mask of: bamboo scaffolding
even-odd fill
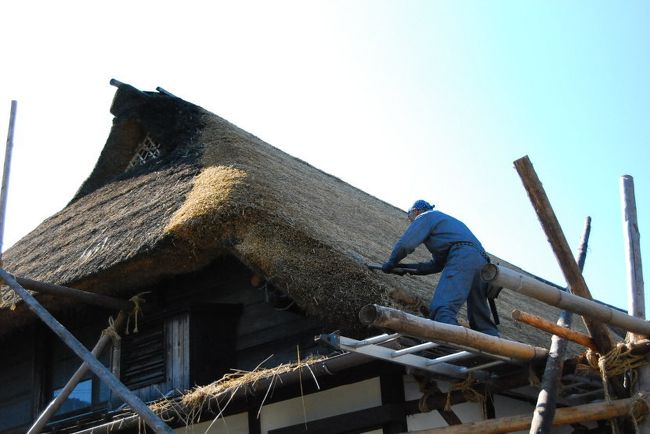
[[[588,300],[592,299],[590,292],[577,264],[548,198],[529,158],[526,156],[514,162],[515,167],[528,194],[568,284],[573,293]],[[601,355],[609,352],[613,346],[613,342],[607,327],[592,316],[582,317]]]
[[[562,310],[556,325],[536,316],[541,321],[537,324],[548,323],[554,329],[550,348],[542,380],[541,388],[531,422],[530,434],[549,434],[552,428],[552,422],[555,416],[557,395],[562,375],[567,344],[567,339],[575,341],[577,337],[587,347],[596,350],[595,344],[590,337],[574,331],[570,329],[572,321],[572,314],[566,310]],[[585,265],[588,242],[591,229],[591,218],[587,216],[583,234],[578,250],[578,268],[582,272]],[[525,317],[534,317],[526,313]],[[516,316],[513,311],[513,318]]]
[[[43,411],[29,429],[27,434],[39,434],[51,418],[60,408],[87,372],[89,368],[88,363],[84,361],[59,393]],[[107,334],[102,334],[100,338],[90,353],[96,358],[100,356],[106,347],[111,342],[112,337]],[[128,312],[120,311],[113,325],[115,332],[119,334],[127,322],[128,316]]]
[[[9,124],[5,152],[2,182],[0,190],[0,267],[2,264],[2,250],[4,246],[4,232],[6,209],[7,204],[9,180],[12,154],[13,148],[13,140],[17,107],[17,101],[11,100],[11,106]]]
[[[610,307],[566,292],[533,278],[504,267],[493,264],[487,264],[481,271],[481,279],[534,298],[545,303],[571,312],[601,323],[608,324],[646,336],[650,336],[650,322],[633,317]]]
[[[561,325],[558,319],[558,323],[554,323],[538,316],[518,310],[513,310],[511,315],[514,320],[527,324],[538,329],[552,334],[561,338],[569,340],[587,348],[594,350],[597,350],[592,338],[589,336],[579,332],[569,329],[567,325]],[[562,323],[566,324],[567,320],[563,320]]]
[[[27,305],[75,354],[88,364],[89,368],[118,396],[129,405],[140,415],[145,422],[156,433],[173,434],[172,430],[133,393],[125,386],[94,356],[60,323],[24,288],[8,273],[0,267],[0,278],[14,290],[24,301]]]
[[[134,308],[134,304],[131,300],[126,300],[67,287],[38,281],[22,277],[18,277],[14,276],[14,279],[23,287],[40,293],[69,298],[88,304],[116,310],[123,310],[130,311]]]
[[[644,394],[637,397],[606,402],[602,402],[558,409],[553,420],[553,425],[555,426],[611,419],[632,414],[636,416],[647,415],[649,411],[647,398]],[[493,434],[527,430],[531,424],[531,415],[520,415],[489,420],[485,420],[459,425],[409,432],[413,434]]]
[[[461,326],[451,325],[429,320],[394,309],[372,304],[363,307],[359,314],[360,321],[364,324],[385,328],[404,334],[429,340],[442,341],[467,347],[490,354],[528,361],[546,357],[548,350],[530,345],[484,334]]]

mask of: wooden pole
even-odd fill
[[[4,230],[8,191],[11,161],[13,146],[13,139],[17,107],[17,101],[11,100],[11,106],[10,117],[6,144],[2,182],[0,192],[0,267],[2,264],[2,252],[4,245]]]
[[[553,250],[567,282],[573,293],[588,300],[592,299],[591,294],[573,255],[548,198],[529,158],[526,156],[514,162],[515,167],[522,181]],[[583,316],[584,322],[601,354],[605,354],[613,348],[613,342],[607,327],[592,316],[588,317]]]
[[[43,411],[29,429],[27,434],[39,434],[51,418],[59,409],[67,399],[77,385],[88,371],[89,365],[84,361],[60,392]],[[100,356],[106,347],[111,341],[112,337],[103,333],[91,352],[94,357]],[[127,322],[128,312],[120,311],[113,325],[115,332],[119,334]]]
[[[584,334],[570,329],[570,325],[563,325],[568,323],[566,316],[568,315],[561,315],[561,319],[556,324],[538,316],[518,310],[513,310],[512,315],[513,319],[552,334],[561,338],[569,340],[592,350],[596,350],[595,344],[590,336]]]
[[[568,311],[562,310],[556,325],[548,321],[551,326],[555,327],[553,334],[540,390],[531,422],[530,434],[547,434],[551,432],[553,420],[555,416],[557,396],[561,381],[567,344],[567,339],[575,341],[577,337],[580,344],[597,351],[597,349],[591,337],[571,330],[572,314]],[[591,228],[591,218],[587,216],[583,235],[578,250],[578,267],[581,273],[585,265],[588,242]],[[542,318],[538,318],[545,322]]]
[[[621,191],[624,237],[625,245],[628,291],[628,314],[641,319],[645,319],[645,301],[643,276],[640,247],[640,235],[638,224],[633,177],[625,174],[621,179]],[[633,385],[633,391],[643,392],[650,391],[650,366],[641,366],[637,371],[637,380]],[[631,345],[639,344],[644,338],[635,333],[628,333],[628,339]],[[639,427],[639,432],[645,434],[650,433],[650,421],[644,420]]]
[[[641,395],[637,397],[606,402],[602,402],[558,409],[553,420],[553,425],[556,426],[610,419],[633,414],[637,416],[648,414],[649,409],[646,395]],[[465,424],[410,432],[414,434],[493,434],[527,430],[531,424],[531,415],[520,415],[488,420],[483,420]]]
[[[123,310],[130,311],[135,307],[132,301],[112,297],[63,286],[46,283],[26,278],[14,276],[15,280],[23,287],[37,292],[52,295],[70,298],[88,304],[116,310]]]
[[[488,264],[481,269],[481,279],[515,291],[546,303],[582,316],[596,322],[608,324],[646,336],[650,336],[650,322],[632,317],[609,306],[568,293],[538,280],[501,266],[493,264]],[[594,344],[598,344],[594,338]]]
[[[439,340],[467,347],[490,354],[529,361],[546,357],[548,350],[523,343],[512,341],[478,332],[464,327],[436,322],[387,307],[371,304],[363,307],[359,314],[360,321],[364,324],[385,328],[408,335],[429,340]]]
[[[100,362],[60,323],[24,288],[8,273],[0,267],[0,278],[16,292],[36,315],[79,357],[88,364],[89,368],[119,397],[132,407],[152,430],[157,433],[173,434],[172,430],[135,395],[114,376],[109,369]]]
[[[621,179],[621,191],[623,222],[623,227],[625,246],[628,290],[628,313],[633,316],[638,318],[645,319],[644,285],[642,267],[640,247],[640,235],[638,227],[637,214],[633,178],[629,175],[624,175]],[[630,336],[632,342],[638,340],[638,336]]]

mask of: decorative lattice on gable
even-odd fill
[[[139,145],[135,154],[128,166],[129,169],[136,166],[143,165],[154,159],[158,158],[160,155],[160,144],[155,142],[148,134],[147,135],[141,144]]]

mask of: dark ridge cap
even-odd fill
[[[111,108],[111,113],[115,115],[112,128],[106,143],[90,176],[86,179],[70,202],[70,204],[95,191],[99,188],[116,180],[154,170],[176,158],[195,153],[191,151],[195,144],[195,139],[204,125],[203,116],[205,112],[202,108],[169,94],[141,91],[127,84],[111,81],[117,88]],[[139,167],[128,169],[129,164],[135,155],[136,151],[147,135],[156,143],[160,145],[160,157]]]

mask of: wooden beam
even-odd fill
[[[16,292],[33,312],[80,358],[86,362],[91,370],[117,395],[127,403],[156,433],[173,434],[172,430],[156,415],[134,394],[125,386],[94,356],[60,323],[24,288],[8,273],[0,267],[0,278]]]
[[[515,167],[522,181],[549,241],[566,280],[573,293],[588,300],[592,299],[591,294],[576,262],[557,218],[551,206],[550,202],[536,173],[529,158],[526,156],[514,162]],[[592,316],[583,317],[584,322],[601,354],[605,354],[613,348],[613,342],[607,327]]]
[[[646,415],[649,411],[647,396],[643,396],[606,402],[602,402],[558,409],[553,420],[554,426],[602,420],[606,420],[628,415],[632,412],[636,415]],[[461,425],[445,427],[416,431],[410,433],[425,434],[490,434],[505,433],[530,429],[532,415],[520,415],[488,420],[483,420]]]
[[[551,432],[553,420],[555,416],[557,396],[561,381],[567,343],[567,339],[575,341],[576,336],[586,347],[596,350],[595,344],[590,337],[574,331],[570,329],[572,321],[572,314],[566,310],[562,310],[556,325],[538,317],[543,323],[547,323],[554,327],[549,352],[542,380],[541,389],[539,393],[531,423],[530,434],[547,434]],[[587,216],[583,235],[578,250],[578,267],[582,273],[586,258],[589,235],[591,230],[591,218]],[[570,332],[571,337],[566,336],[565,332]],[[533,317],[531,314],[525,315]]]
[[[88,304],[115,310],[124,310],[129,311],[133,309],[134,305],[132,301],[126,300],[67,287],[38,281],[22,277],[18,277],[14,276],[15,280],[23,287],[30,290],[45,294],[69,298]]]
[[[542,348],[489,335],[460,326],[446,324],[430,320],[387,307],[371,304],[362,308],[359,314],[360,321],[364,324],[388,329],[411,336],[431,340],[439,340],[454,344],[465,346],[480,352],[529,361],[546,357],[547,351]]]
[[[17,107],[17,101],[11,100],[11,106],[9,124],[6,143],[2,182],[0,192],[0,266],[2,266],[2,253],[4,237],[4,231],[6,210],[8,194],[8,189],[11,163],[11,159],[13,147],[13,139]]]
[[[535,315],[518,310],[513,310],[511,315],[514,320],[521,322],[559,337],[572,341],[590,349],[597,350],[596,346],[591,337],[582,333],[572,330],[561,325],[557,324]]]
[[[45,426],[67,399],[77,385],[88,371],[89,365],[84,361],[60,392],[41,413],[29,429],[27,434],[39,434]],[[102,353],[107,345],[111,342],[112,337],[103,333],[91,352],[94,357],[99,357]],[[120,311],[113,325],[116,333],[120,333],[126,324],[128,316],[128,312]]]
[[[610,307],[566,292],[533,278],[499,265],[487,264],[481,271],[481,279],[534,298],[547,304],[567,310],[602,324],[609,324],[646,336],[650,336],[650,322],[633,317]],[[595,343],[598,347],[598,342],[594,339]]]

